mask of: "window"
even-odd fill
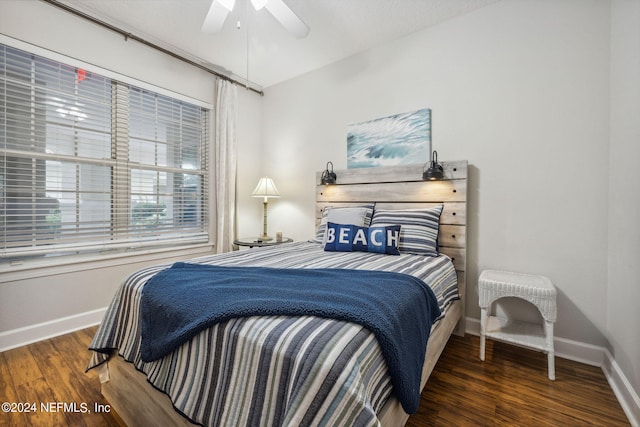
[[[172,97],[0,44],[0,257],[5,260],[33,256],[46,256],[156,245],[192,244],[208,241],[207,227],[207,151],[209,132],[207,109]]]

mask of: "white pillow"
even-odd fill
[[[373,213],[373,205],[365,205],[367,206],[337,208],[333,207],[328,207],[324,209],[321,221],[318,227],[314,241],[318,243],[325,243],[326,235],[327,223],[330,222],[337,224],[353,224],[353,225],[369,227]]]

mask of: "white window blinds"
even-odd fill
[[[207,181],[208,111],[204,108],[148,90],[141,89],[106,77],[4,45],[0,45],[0,257],[7,259],[26,256],[62,254],[142,246],[188,244],[207,241]]]

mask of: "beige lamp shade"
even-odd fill
[[[264,197],[266,202],[266,198],[273,197],[280,197],[280,194],[272,179],[268,177],[262,177],[255,188],[252,193],[252,197]]]

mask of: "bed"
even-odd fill
[[[393,370],[405,371],[389,359],[388,347],[373,324],[367,327],[348,319],[327,319],[316,312],[281,315],[270,313],[223,319],[191,334],[151,361],[141,339],[143,327],[152,328],[146,317],[163,310],[145,308],[146,300],[160,279],[173,280],[183,272],[178,267],[192,269],[204,278],[248,271],[253,274],[278,273],[283,277],[303,271],[317,277],[311,288],[316,289],[331,281],[357,283],[358,277],[377,270],[376,278],[400,279],[404,276],[428,284],[436,297],[435,322],[429,329],[427,350],[403,351],[399,359],[419,360],[417,399],[451,333],[464,334],[464,304],[465,290],[467,162],[444,162],[445,181],[423,182],[421,166],[387,167],[338,171],[338,184],[328,186],[320,185],[320,172],[316,177],[316,212],[318,229],[343,231],[344,225],[330,221],[333,214],[372,207],[374,213],[359,231],[384,229],[390,234],[398,212],[439,211],[437,257],[401,251],[400,255],[382,255],[365,251],[328,251],[327,231],[320,232],[314,241],[290,243],[193,259],[179,265],[162,265],[144,269],[128,277],[119,289],[90,347],[94,352],[88,368],[99,369],[103,395],[128,425],[193,425],[190,420],[207,425],[369,425],[402,426],[408,418],[407,407],[413,409],[404,381],[397,380]],[[342,280],[330,279],[337,269],[359,273]],[[377,293],[382,293],[388,284],[382,283]],[[405,248],[410,246],[408,237],[403,237]],[[148,344],[150,334],[147,328],[144,333]]]

